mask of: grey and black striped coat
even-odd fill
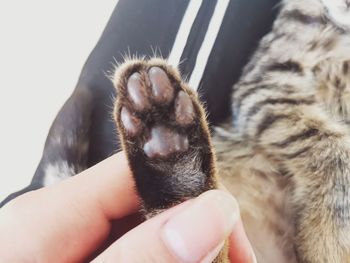
[[[264,37],[251,60],[244,70],[242,78],[234,87],[232,98],[233,125],[218,128],[214,142],[216,146],[219,172],[226,186],[239,200],[248,234],[253,243],[259,262],[286,262],[331,263],[350,262],[350,146],[349,139],[350,101],[350,2],[343,0],[285,0],[271,33]]]

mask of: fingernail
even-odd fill
[[[217,257],[221,250],[224,246],[225,245],[225,241],[224,241],[220,243],[215,249],[210,252],[205,257],[200,263],[212,263],[216,257]]]
[[[229,241],[230,243],[230,259],[234,262],[242,262],[257,263],[257,260],[252,246],[247,236],[242,223],[240,220],[234,227],[232,234],[231,233]]]
[[[254,252],[253,251],[252,249],[252,263],[257,263],[257,259]]]
[[[210,252],[216,250],[220,251],[219,247],[232,231],[234,226],[238,220],[239,216],[239,211],[237,202],[231,195],[225,192],[217,190],[212,190],[203,194],[194,200],[192,204],[171,219],[163,226],[162,233],[163,242],[176,258],[185,263],[193,263],[200,262],[210,256],[212,256]]]

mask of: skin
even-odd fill
[[[194,199],[185,202],[158,215],[143,223],[137,213],[140,207],[139,199],[135,191],[134,182],[127,163],[124,153],[119,153],[83,172],[54,186],[27,193],[12,201],[0,210],[0,257],[6,262],[84,262],[92,260],[98,262],[211,262],[216,256],[222,246],[224,240],[229,238],[231,263],[247,263],[254,262],[254,256],[249,242],[245,234],[240,218],[237,203],[231,196],[224,191],[216,190],[210,191]],[[186,238],[179,243],[178,238],[174,245],[169,238],[168,232],[180,234]],[[230,205],[224,209],[212,200],[216,198]],[[184,247],[181,251],[176,250],[176,244]]]

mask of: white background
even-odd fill
[[[83,65],[102,32],[118,0],[30,0],[1,0],[0,5],[0,165],[0,200],[4,199],[7,195],[28,185],[40,159],[48,130],[56,114],[74,88]]]

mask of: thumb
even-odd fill
[[[183,262],[187,263],[212,262],[216,257],[236,224],[239,220],[239,211],[237,203],[233,197],[225,192],[217,190],[211,190],[194,199],[186,202],[168,210],[147,221],[130,231],[114,243],[98,257],[92,262],[126,262],[130,263],[139,262]]]

